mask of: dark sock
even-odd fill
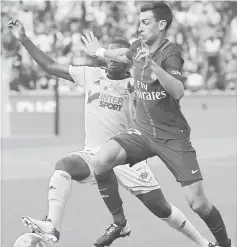
[[[123,225],[126,220],[124,214],[122,204],[123,203],[121,198],[119,194],[117,178],[113,170],[101,175],[96,175],[95,173],[95,177],[97,181],[98,188],[103,199],[109,210],[113,216],[114,222],[115,224],[119,225]]]
[[[230,244],[230,240],[227,235],[226,228],[220,213],[216,207],[214,205],[211,211],[208,215],[203,218],[204,221],[209,228],[218,243],[219,244],[224,247],[230,247],[231,243]]]

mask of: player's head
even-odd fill
[[[124,63],[113,61],[109,59],[106,59],[107,69],[110,73],[123,73],[127,71],[128,65]],[[127,41],[123,39],[121,39],[117,38],[119,39],[115,39],[110,43],[109,48],[110,49],[126,48],[130,48],[130,43]]]
[[[139,28],[140,36],[143,40],[144,42],[148,44],[152,44],[157,38],[161,32],[166,32],[167,28],[168,29],[171,24],[173,19],[173,15],[171,10],[169,6],[164,2],[154,2],[150,3],[147,3],[141,6],[140,9],[140,14],[139,19],[140,23]]]

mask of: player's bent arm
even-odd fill
[[[116,49],[107,49],[103,51],[103,55],[101,56],[105,56],[104,57],[118,62],[128,63],[126,64],[131,64],[131,60],[127,57],[127,54],[129,50],[128,48],[120,48]]]
[[[160,83],[167,92],[176,99],[180,99],[183,97],[184,93],[184,87],[182,81],[179,80],[175,78],[164,70],[153,61],[151,64],[151,68],[152,70],[156,75],[157,76]]]
[[[69,67],[68,65],[64,65],[57,63],[54,59],[50,57],[45,53],[38,48],[27,36],[24,36],[20,41],[21,43],[29,53],[36,62],[48,73],[55,76],[74,82],[74,81],[70,75],[69,72]]]

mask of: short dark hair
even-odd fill
[[[140,11],[143,12],[150,11],[148,10],[152,11],[157,21],[162,20],[166,20],[167,24],[165,28],[166,31],[170,26],[173,20],[173,15],[171,10],[168,4],[162,1],[160,2],[154,2],[146,3],[140,7]]]
[[[124,46],[126,48],[130,48],[130,46],[131,46],[129,42],[124,39],[118,38],[114,38],[116,39],[112,40],[111,44],[118,44]]]

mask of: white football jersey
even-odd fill
[[[132,125],[134,117],[133,118],[134,111],[132,98],[127,88],[128,83],[133,84],[133,78],[128,78],[121,80],[111,80],[107,78],[105,69],[99,67],[75,66],[69,66],[69,72],[75,83],[83,87],[85,91],[85,145],[93,152],[98,151],[102,145],[112,137],[128,128]]]

